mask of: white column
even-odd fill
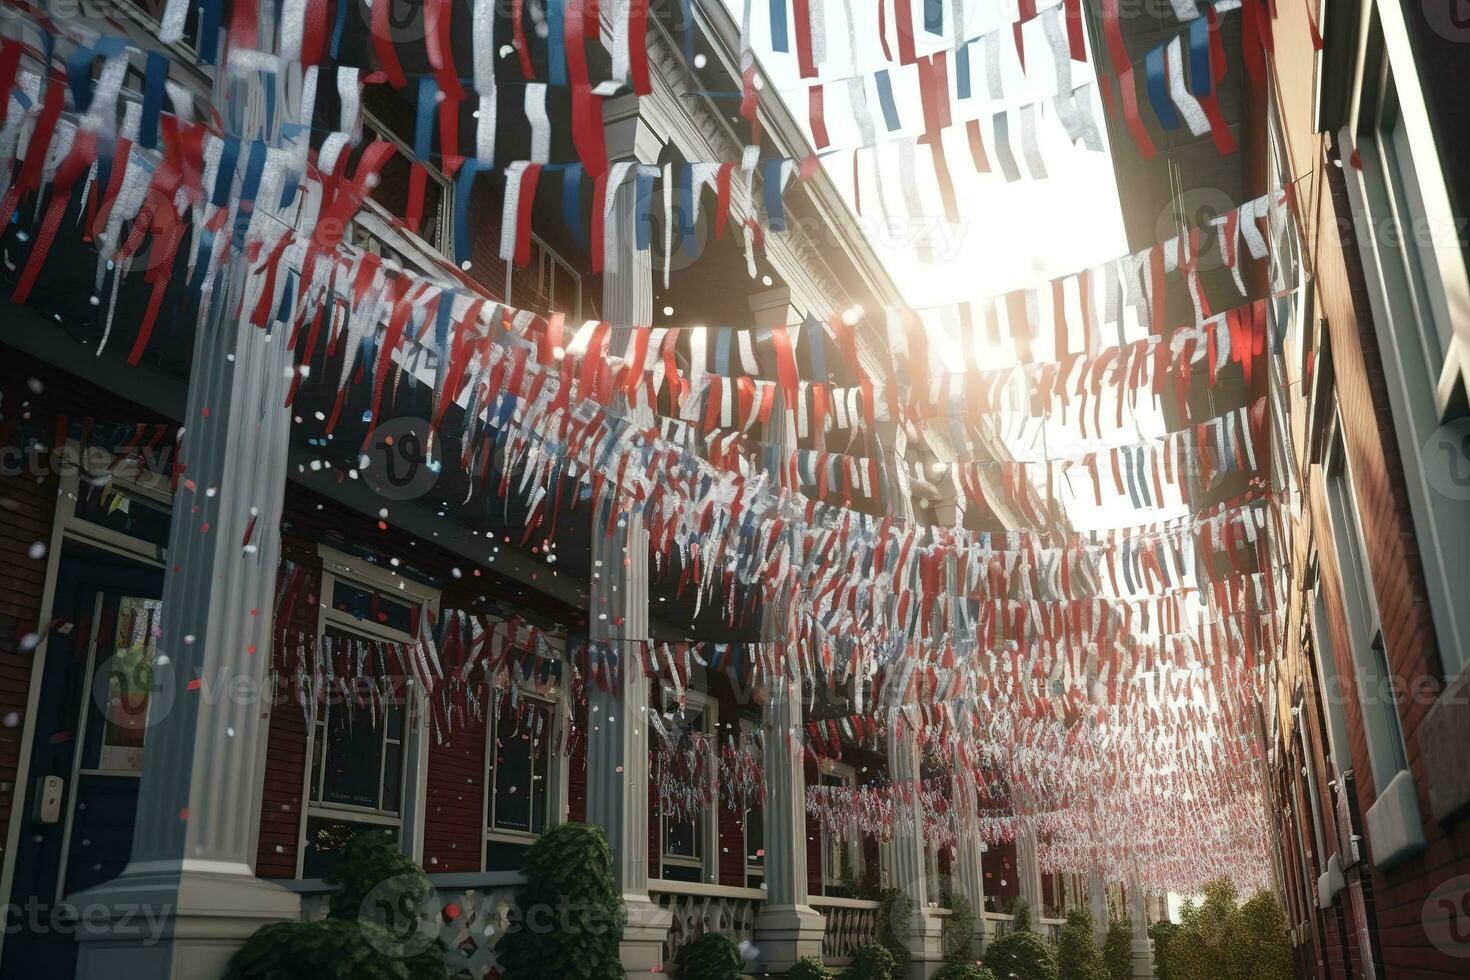
[[[1045,915],[1042,882],[1037,850],[1038,844],[1034,826],[1030,819],[1023,818],[1019,822],[1015,840],[1019,898],[1029,906],[1032,925],[1039,931],[1039,920]]]
[[[800,673],[793,668],[787,676],[773,678],[762,712],[765,787],[764,815],[764,865],[767,899],[755,922],[755,943],[761,968],[780,973],[805,956],[821,957],[826,918],[809,904],[804,763],[801,738],[803,692]],[[793,322],[797,312],[791,307],[789,288],[777,287],[747,297],[754,326],[768,328]],[[783,448],[790,442],[784,400],[778,393],[765,439]],[[762,609],[762,642],[775,643],[786,633],[779,607]]]
[[[592,579],[589,592],[589,640],[617,658],[616,684],[605,690],[595,684],[589,686],[587,815],[589,822],[602,826],[611,846],[615,874],[627,912],[620,958],[631,980],[653,980],[662,972],[662,947],[672,915],[652,902],[648,893],[647,844],[649,775],[648,756],[649,685],[641,668],[641,642],[648,638],[648,537],[639,514],[620,514],[610,537],[605,534],[608,514],[597,514],[592,535]],[[610,271],[604,271],[602,315],[616,327],[647,325],[652,317],[652,285],[649,255],[637,252],[632,235],[635,198],[634,182],[631,178],[615,191],[609,222],[615,229]],[[606,113],[610,159],[657,159],[657,147],[645,144],[646,128],[636,116],[636,102],[617,101]],[[621,355],[628,331],[615,329],[609,351]]]
[[[923,980],[937,970],[942,959],[941,939],[942,921],[933,914],[928,902],[937,898],[937,883],[930,882],[926,860],[926,845],[923,833],[923,811],[917,795],[920,784],[920,749],[916,734],[900,714],[896,714],[889,726],[888,757],[892,782],[913,790],[914,794],[907,803],[898,798],[893,845],[895,886],[906,892],[911,902],[910,917],[910,961],[908,975],[912,980]]]
[[[1131,924],[1132,976],[1137,980],[1150,980],[1154,975],[1154,967],[1152,941],[1148,931],[1149,922],[1147,897],[1142,886],[1136,878],[1129,884],[1128,891]]]
[[[1095,935],[1100,945],[1105,941],[1109,915],[1106,894],[1106,884],[1099,869],[1094,869],[1089,878],[1089,907],[1092,918]]]
[[[78,978],[148,977],[163,980],[214,980],[233,953],[259,926],[299,917],[299,900],[290,890],[254,877],[254,840],[261,809],[259,774],[269,717],[268,671],[271,660],[271,618],[280,551],[280,521],[286,477],[291,419],[285,407],[289,358],[284,333],[256,328],[238,311],[249,267],[239,252],[219,275],[206,325],[195,336],[180,455],[188,470],[173,499],[151,713],[148,722],[130,862],[120,876],[71,899],[94,917],[79,931]],[[265,129],[258,78],[219,73],[213,102],[229,134],[278,146],[281,133]],[[299,103],[299,81],[283,72],[274,95],[279,106]],[[274,7],[261,9],[260,38],[274,37]],[[277,203],[262,195],[257,210],[274,209]],[[105,929],[94,919],[106,910]],[[296,214],[276,218],[294,225]]]
[[[971,952],[978,955],[990,939],[985,933],[986,920],[984,916],[984,879],[982,856],[985,848],[977,833],[970,833],[962,822],[958,829],[953,871],[955,885],[972,906],[974,922],[974,936]],[[978,793],[973,772],[957,768],[952,777],[952,795],[961,812],[969,816],[976,812]]]
[[[766,901],[755,922],[755,941],[761,967],[772,972],[783,972],[803,956],[821,957],[825,918],[809,905],[805,808],[805,780],[799,731],[801,723],[801,683],[799,675],[775,679],[763,710],[764,772],[765,777],[764,830]]]

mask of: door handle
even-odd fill
[[[46,825],[53,825],[60,822],[64,787],[64,780],[58,775],[46,775],[37,780],[33,812],[33,822]]]

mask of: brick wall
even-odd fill
[[[1275,96],[1287,131],[1292,173],[1313,173],[1309,238],[1319,315],[1326,319],[1345,449],[1353,473],[1371,580],[1378,600],[1386,654],[1393,675],[1401,682],[1442,677],[1404,481],[1403,464],[1392,424],[1379,349],[1347,202],[1344,170],[1323,161],[1324,138],[1312,132],[1313,57],[1303,5],[1281,4],[1276,25]],[[1425,898],[1441,881],[1470,872],[1470,823],[1439,826],[1430,816],[1417,731],[1430,704],[1410,697],[1400,702],[1399,717],[1428,847],[1425,852],[1388,871],[1369,870],[1364,885],[1375,906],[1385,971],[1389,977],[1464,977],[1466,960],[1447,957],[1430,943],[1423,928]],[[1359,805],[1363,812],[1375,801],[1375,791],[1355,684],[1340,581],[1318,469],[1306,475],[1304,530],[1317,544],[1329,630],[1346,699],[1345,710]],[[1350,907],[1344,914],[1335,908],[1323,912],[1327,948],[1316,959],[1325,958],[1336,975],[1362,976],[1362,954]],[[1324,806],[1331,806],[1322,759],[1314,758]],[[1463,161],[1449,160],[1454,184],[1463,177]],[[1318,747],[1326,744],[1316,717],[1309,719]],[[1420,14],[1417,5],[1405,5],[1411,24]],[[1443,74],[1443,63],[1429,72]]]
[[[50,546],[59,482],[49,456],[41,456],[41,472],[33,473],[23,457],[8,453],[0,466],[0,829],[6,835],[17,805],[16,780],[35,656],[27,635],[44,631],[41,622],[48,554],[32,557],[34,545]],[[0,343],[0,446],[19,448],[33,436],[49,447],[55,443],[58,420],[63,415],[79,431],[89,418],[98,426],[164,425],[162,444],[172,443],[172,421]],[[0,850],[8,837],[0,836]]]

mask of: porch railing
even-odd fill
[[[755,919],[765,901],[766,893],[759,889],[659,880],[650,880],[649,893],[654,902],[672,913],[672,922],[664,942],[663,953],[665,971],[671,970],[680,948],[707,932],[719,932],[738,942],[753,941]]]
[[[519,872],[491,872],[487,873],[433,874],[428,877],[434,887],[439,936],[446,948],[445,962],[453,976],[467,975],[473,980],[494,976],[497,966],[495,950],[508,929],[515,889],[526,881]],[[326,917],[335,888],[318,879],[281,882],[301,896],[303,919],[314,920]],[[390,915],[399,909],[391,896],[385,896],[386,910]],[[390,920],[385,924],[396,935],[412,928],[408,923],[398,930]],[[415,941],[408,930],[406,943]]]
[[[1055,944],[1059,941],[1062,928],[1065,924],[1065,919],[1057,918],[1043,918],[1037,920],[1037,932],[1044,938]]]
[[[880,907],[877,901],[833,897],[811,896],[810,905],[823,915],[825,919],[822,952],[824,962],[830,966],[842,966],[851,963],[858,949],[874,940]]]

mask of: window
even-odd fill
[[[823,823],[821,831],[823,893],[831,894],[848,884],[847,878],[856,879],[860,874],[860,852],[856,849],[860,838],[854,827],[851,833],[836,835]],[[820,785],[853,791],[856,786],[856,772],[851,766],[824,760],[820,776]]]
[[[1351,651],[1375,784],[1380,794],[1396,774],[1407,767],[1391,681],[1392,677],[1386,658],[1377,602],[1366,561],[1366,550],[1356,508],[1356,498],[1340,432],[1334,436],[1326,468],[1325,487],[1335,548],[1342,581],[1342,599],[1349,630]]]
[[[359,683],[332,690],[317,705],[310,729],[305,816],[299,864],[302,877],[321,878],[333,869],[339,847],[354,834],[371,829],[389,834],[410,852],[417,852],[417,840],[403,840],[405,825],[413,815],[418,795],[414,790],[415,774],[422,772],[421,755],[427,745],[422,732],[427,717],[419,704],[417,688],[400,677],[389,683]],[[348,677],[356,674],[351,665],[373,662],[373,676],[382,678],[397,659],[388,653],[389,644],[412,644],[420,627],[420,619],[433,597],[431,590],[382,569],[323,547],[322,594],[330,599],[320,608],[318,640],[321,655],[348,666]]]
[[[732,801],[738,806],[742,819],[745,859],[745,887],[757,888],[764,886],[764,815],[762,801],[757,793],[738,801]],[[743,718],[740,722],[741,739],[735,750],[739,753],[756,753],[756,761],[764,768],[763,742],[757,735],[760,723]]]
[[[495,697],[487,730],[486,825],[485,870],[493,871],[520,869],[525,849],[555,821],[551,803],[555,795],[553,784],[558,722],[556,702],[520,694],[513,705],[508,697]]]
[[[716,849],[709,837],[715,825],[710,809],[713,784],[706,782],[714,779],[715,758],[712,752],[715,705],[698,693],[688,692],[682,708],[664,691],[666,709],[663,718],[668,739],[656,756],[658,782],[668,790],[660,801],[661,873],[665,880],[697,882],[706,880],[706,862]]]
[[[1470,574],[1470,497],[1461,473],[1467,462],[1462,440],[1465,430],[1465,329],[1457,339],[1453,309],[1463,308],[1470,295],[1457,218],[1450,204],[1437,149],[1401,15],[1374,8],[1365,27],[1362,60],[1357,70],[1354,119],[1339,135],[1342,168],[1327,168],[1329,182],[1343,181],[1351,207],[1389,398],[1438,647],[1448,681],[1470,664],[1470,609],[1452,587]]]
[[[1339,674],[1326,618],[1326,613],[1319,582],[1313,589],[1309,613],[1311,642],[1321,691],[1320,700],[1325,704],[1326,726],[1329,752],[1334,772],[1339,774],[1352,768],[1344,706],[1345,691]]]

